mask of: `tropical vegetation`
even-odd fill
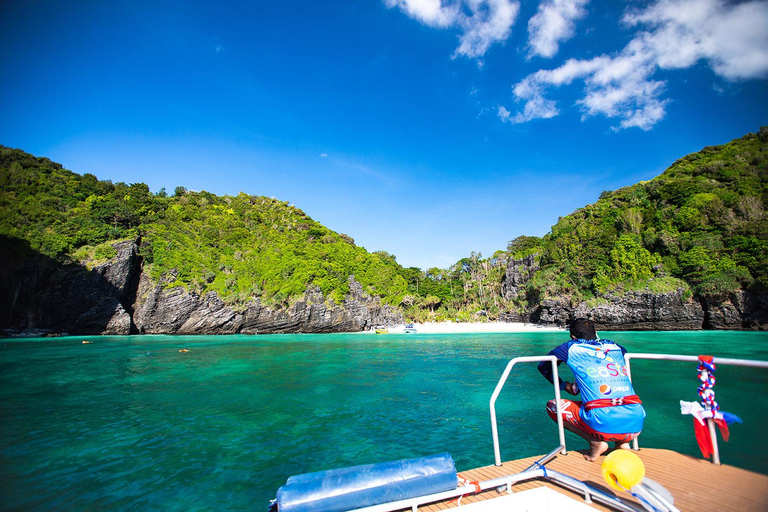
[[[286,307],[303,296],[308,286],[319,287],[326,298],[340,304],[349,292],[350,276],[362,284],[365,291],[402,310],[413,321],[452,319],[461,321],[495,319],[508,310],[523,311],[547,298],[564,297],[574,302],[597,303],[609,295],[644,289],[659,292],[682,288],[688,293],[720,300],[739,288],[764,293],[768,288],[768,127],[757,133],[683,157],[657,178],[615,191],[604,191],[598,200],[560,219],[544,237],[519,236],[489,258],[474,252],[446,269],[403,268],[393,255],[382,251],[369,253],[348,236],[325,227],[294,206],[278,199],[241,193],[235,196],[218,196],[205,191],[191,191],[179,185],[170,196],[164,189],[153,194],[145,183],[118,183],[72,172],[49,160],[0,146],[0,241],[23,241],[34,251],[59,261],[93,266],[114,256],[113,242],[125,239],[138,240],[146,271],[165,286],[182,286],[202,295],[213,291],[236,309],[257,298],[272,307]],[[523,292],[505,299],[504,283],[508,261],[529,257],[538,263]]]

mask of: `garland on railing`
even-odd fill
[[[698,367],[699,377],[701,384],[698,389],[698,394],[701,399],[701,404],[706,411],[711,411],[713,416],[719,411],[719,406],[715,400],[715,394],[714,387],[716,380],[714,373],[716,369],[712,356],[699,356],[700,363]]]
[[[690,414],[694,416],[694,428],[697,441],[704,458],[710,458],[714,452],[713,443],[706,420],[711,418],[718,427],[725,442],[729,440],[729,425],[738,422],[742,424],[742,420],[733,414],[720,411],[719,405],[715,400],[714,386],[716,382],[715,374],[716,368],[713,356],[707,356],[699,355],[698,377],[701,383],[697,390],[702,403],[680,401],[681,414]]]

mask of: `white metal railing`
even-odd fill
[[[562,454],[566,454],[566,446],[562,418],[560,398],[559,377],[557,365],[558,359],[554,356],[536,356],[520,357],[510,360],[497,384],[490,401],[490,410],[495,462],[495,466],[502,466],[501,461],[495,403],[512,369],[517,363],[550,361],[553,369],[553,382],[557,412],[557,424]],[[667,354],[641,353],[626,353],[625,358],[628,379],[632,380],[630,364],[630,359],[668,360],[667,361],[699,362],[698,356]],[[713,362],[719,365],[730,365],[763,368],[768,368],[768,361],[762,361],[714,357]],[[714,422],[710,418],[707,421],[713,445],[713,463],[720,464],[719,452]],[[632,443],[635,450],[640,449],[637,437]]]
[[[520,357],[510,360],[505,369],[496,387],[490,400],[490,410],[495,459],[495,466],[502,466],[501,459],[495,405],[497,399],[512,369],[517,363],[550,361],[553,369],[553,381],[557,414],[557,421],[560,445],[562,446],[561,454],[567,454],[566,445],[562,419],[562,413],[560,399],[559,377],[557,364],[559,360],[554,356],[549,355],[547,356],[538,356]]]
[[[538,460],[521,472],[484,481],[470,483],[452,490],[356,509],[349,512],[388,512],[409,509],[413,512],[417,511],[419,506],[476,493],[495,488],[499,492],[512,492],[512,486],[517,483],[535,479],[543,479],[555,482],[575,492],[583,495],[585,503],[592,503],[596,501],[613,509],[625,512],[638,512],[638,509],[623,502],[614,496],[567,475],[550,469],[546,469],[545,464],[555,457],[557,453],[564,450],[565,446],[560,446]]]
[[[668,354],[644,353],[626,353],[625,359],[628,377],[632,380],[631,374],[630,361],[632,359],[662,360],[673,361],[694,362],[699,363],[699,357],[695,356]],[[768,368],[768,361],[761,361],[715,357],[712,362],[718,365],[728,365],[752,367],[763,368]],[[708,418],[707,423],[711,439],[712,439],[713,459],[714,464],[720,464],[719,449],[713,420]],[[633,440],[633,448],[638,451],[639,448],[638,439]]]

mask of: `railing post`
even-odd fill
[[[632,382],[631,371],[630,364],[631,354],[627,353],[624,355],[626,366],[628,379]],[[639,451],[639,444],[638,439],[639,435],[632,441],[632,447],[634,451]]]
[[[508,363],[494,391],[490,400],[490,410],[492,429],[492,437],[494,449],[495,463],[496,466],[501,466],[500,450],[499,443],[497,422],[495,408],[495,402],[510,372],[516,361],[516,359],[512,359]]]
[[[548,355],[548,356],[519,357],[510,360],[496,386],[490,400],[490,411],[494,451],[495,465],[500,466],[502,465],[501,461],[495,403],[514,365],[519,362],[533,362],[550,361],[553,367],[553,382],[555,393],[559,438],[562,449],[561,453],[566,454],[565,438],[562,420],[562,413],[560,401],[559,376],[557,366],[557,357]]]
[[[719,454],[719,449],[716,434],[715,428],[715,424],[712,418],[706,418],[707,425],[710,435],[712,442],[712,446],[713,458],[712,463],[717,465],[721,465]]]
[[[558,431],[560,444],[562,448],[561,454],[565,455],[567,454],[562,415],[562,408],[559,383],[559,376],[557,360],[553,355],[552,358],[553,380],[555,395],[557,419]]]

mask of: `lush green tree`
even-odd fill
[[[330,230],[285,201],[250,195],[223,196],[176,187],[171,198],[163,190],[153,195],[145,184],[112,183],[89,174],[78,175],[47,159],[0,146],[0,238],[28,243],[29,249],[60,260],[97,261],[108,257],[112,241],[128,238],[139,239],[147,271],[170,286],[183,286],[202,294],[213,290],[229,303],[239,307],[256,298],[275,307],[286,307],[303,296],[308,287],[319,287],[327,298],[340,304],[349,292],[349,280],[353,275],[367,293],[380,297],[385,303],[402,306],[410,319],[495,319],[504,310],[524,308],[547,297],[569,297],[574,303],[614,290],[643,285],[653,289],[686,285],[704,296],[721,297],[740,287],[760,291],[768,290],[768,129],[682,158],[655,179],[601,194],[598,201],[561,218],[544,237],[519,236],[488,259],[475,252],[444,269],[403,268],[387,251],[369,253],[356,245],[351,237]],[[508,302],[501,293],[508,260],[534,256],[539,269],[530,277],[525,293]]]

